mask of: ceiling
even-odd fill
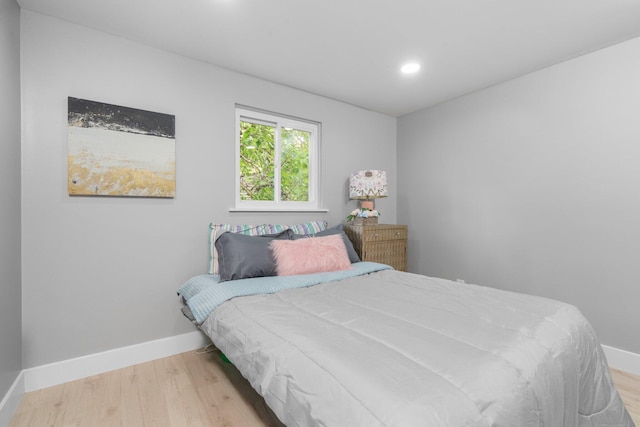
[[[21,7],[246,74],[393,116],[404,115],[530,72],[640,35],[640,0],[267,0],[17,0]],[[400,66],[407,61],[419,61],[422,70],[409,77],[400,73]]]

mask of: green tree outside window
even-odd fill
[[[280,201],[289,202],[304,202],[309,201],[310,132],[303,130],[249,121],[240,121],[240,199],[256,201],[275,201],[275,194],[279,187]]]

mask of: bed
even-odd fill
[[[634,426],[613,384],[603,352],[590,324],[575,307],[558,301],[393,270],[384,264],[357,261],[345,270],[223,280],[219,274],[204,274],[188,280],[179,290],[187,314],[249,381],[281,421],[288,426],[617,426]]]

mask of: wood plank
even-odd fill
[[[169,416],[169,424],[173,426],[184,426],[203,427],[208,425],[207,414],[199,398],[198,393],[185,367],[185,363],[182,359],[182,355],[179,355],[155,361],[156,369],[160,383],[165,395],[165,399]]]
[[[120,427],[122,418],[122,379],[123,371],[120,370],[115,371],[103,374],[104,387],[104,391],[102,396],[103,400],[99,408],[101,408],[98,419],[101,426],[116,427]]]
[[[158,427],[170,427],[169,420],[169,415],[167,407],[168,403],[165,397],[164,391],[156,373],[154,362],[148,362],[141,364],[134,366],[133,384],[135,384],[138,395],[138,400],[144,425]]]
[[[124,426],[143,426],[145,425],[143,412],[140,405],[140,401],[138,391],[138,380],[136,371],[134,366],[130,366],[122,369],[120,369],[120,408],[121,424]]]
[[[20,427],[37,426],[41,426],[61,424],[64,412],[65,403],[62,398],[63,386],[59,385],[60,386],[50,387],[25,394],[17,410],[9,424],[9,427],[20,426]]]
[[[201,354],[190,352],[183,355],[198,395],[204,406],[208,409],[208,413],[214,425],[243,426],[283,426],[272,412],[266,405],[263,400],[240,374],[233,365],[222,362],[219,351]]]
[[[86,412],[90,410],[90,395],[93,394],[91,390],[93,382],[93,377],[91,377],[63,384],[63,395],[62,400],[65,405],[64,417],[61,425],[68,426],[76,426],[78,427],[82,425],[82,420],[87,416]]]
[[[104,417],[105,413],[110,413],[114,410],[113,406],[113,401],[109,401],[109,395],[113,394],[108,390],[108,386],[114,386],[104,377],[113,377],[119,374],[116,371],[107,376],[104,374],[91,376],[81,380],[64,384],[63,402],[74,402],[73,408],[67,407],[64,416],[63,425],[68,426],[84,426],[90,424],[105,426],[115,425],[113,418],[109,419]],[[119,394],[119,389],[114,391]]]

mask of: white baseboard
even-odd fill
[[[207,345],[210,341],[202,332],[196,331],[190,333],[129,346],[36,367],[24,370],[24,392],[28,392],[51,386],[134,365],[196,349]]]
[[[640,354],[638,354],[608,346],[602,345],[605,354],[610,367],[625,371],[636,375],[640,375]]]
[[[7,393],[0,403],[0,426],[7,426],[18,407],[25,392],[24,387],[24,377],[23,372],[20,372],[16,379]]]

